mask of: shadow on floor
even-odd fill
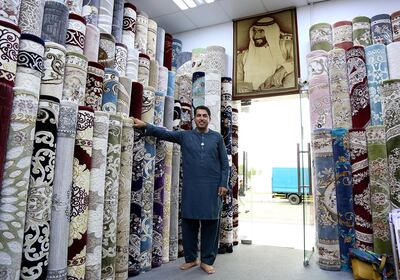
[[[226,280],[299,280],[305,279],[332,280],[348,280],[353,279],[352,274],[345,272],[333,272],[320,270],[313,256],[308,267],[303,267],[303,251],[290,248],[266,246],[248,245],[239,245],[234,247],[234,253],[230,254],[218,255],[217,259],[215,263],[216,273],[212,275],[207,275],[198,266],[187,271],[181,271],[178,266],[184,262],[183,258],[174,261],[135,277],[129,278],[132,280],[142,280],[147,279],[158,280],[195,280],[199,279]]]

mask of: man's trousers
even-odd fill
[[[186,263],[196,261],[198,254],[198,244],[199,228],[201,229],[200,252],[201,258],[201,262],[209,265],[213,265],[215,259],[218,252],[219,228],[219,219],[211,220],[183,219],[182,220],[182,239],[185,259]]]

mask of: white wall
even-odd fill
[[[331,0],[331,1],[319,3],[298,8],[297,13],[297,18],[299,38],[300,72],[303,79],[307,79],[307,74],[306,55],[310,52],[309,33],[309,27],[314,24],[320,22],[327,22],[332,24],[337,21],[344,20],[351,20],[357,16],[366,16],[371,17],[377,14],[384,13],[390,14],[395,11],[400,10],[400,0]],[[225,75],[232,76],[233,58],[233,22],[226,23],[204,28],[177,34],[173,36],[183,41],[183,51],[190,51],[194,48],[205,47],[212,45],[219,45],[225,47],[227,56],[227,65]]]

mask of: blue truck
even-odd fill
[[[300,204],[302,200],[303,196],[303,185],[305,194],[310,194],[309,173],[308,168],[299,169],[292,167],[272,167],[272,191],[273,197],[278,196],[283,196],[289,200],[292,205]],[[299,185],[299,183],[299,178],[304,178],[304,180],[300,180],[305,182]]]

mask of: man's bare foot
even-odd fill
[[[201,263],[200,266],[206,273],[211,274],[215,273],[215,269],[214,267],[204,263]]]
[[[198,265],[199,265],[199,261],[197,260],[195,260],[195,261],[182,264],[180,267],[181,270],[186,270]]]

